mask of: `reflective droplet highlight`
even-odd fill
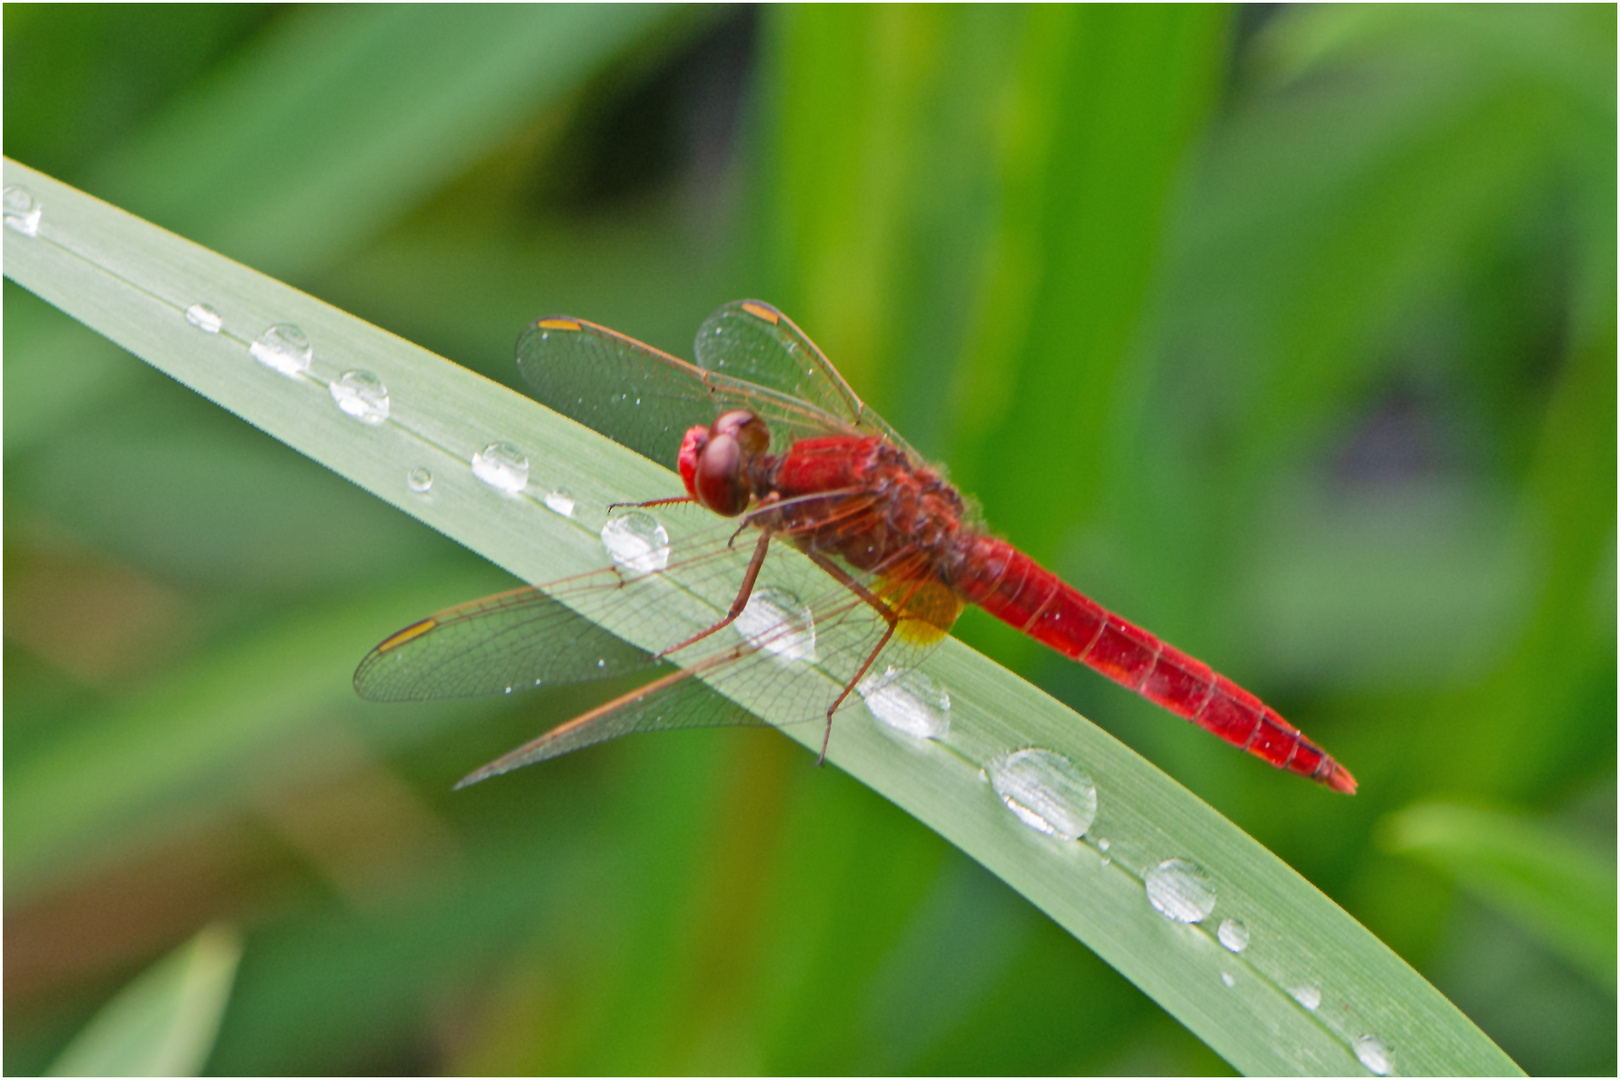
[[[1321,989],[1314,984],[1306,983],[1289,990],[1290,995],[1301,1005],[1309,1011],[1316,1011],[1321,1003]]]
[[[1146,873],[1144,881],[1147,896],[1152,906],[1167,918],[1184,923],[1199,923],[1209,916],[1215,907],[1216,896],[1213,884],[1206,871],[1196,863],[1182,858],[1164,859]]]
[[[390,403],[388,392],[383,382],[374,374],[361,370],[351,370],[344,373],[329,386],[330,394],[340,410],[347,415],[371,425],[381,424],[389,415]]]
[[[429,492],[433,484],[433,477],[431,471],[424,467],[418,467],[409,471],[407,475],[407,484],[412,493],[423,494]]]
[[[1226,987],[1231,988],[1235,985],[1235,978],[1230,972],[1223,971],[1220,977],[1222,982]]]
[[[1041,832],[1066,840],[1076,840],[1089,829],[1095,817],[1097,805],[1097,791],[1092,779],[1062,755],[1046,749],[1027,748],[994,759],[988,769],[992,786],[1005,805],[1025,824]]]
[[[19,185],[10,185],[0,192],[0,205],[3,209],[4,226],[27,237],[35,237],[42,217],[42,208],[28,189]]]
[[[1379,1076],[1387,1076],[1392,1074],[1395,1068],[1394,1053],[1392,1049],[1375,1035],[1364,1035],[1354,1041],[1352,1048],[1359,1062],[1369,1070]]]
[[[206,304],[197,303],[190,306],[185,313],[186,320],[192,325],[210,334],[218,334],[222,328],[223,320],[219,313]]]
[[[495,442],[475,454],[471,464],[473,475],[488,485],[508,494],[518,494],[526,489],[529,473],[529,462],[525,454],[512,444],[504,442]]]
[[[1217,930],[1217,938],[1222,946],[1233,953],[1241,953],[1249,946],[1249,931],[1245,924],[1239,920],[1230,917],[1222,920]]]
[[[772,586],[754,589],[744,609],[733,623],[734,629],[750,644],[785,661],[814,661],[816,657],[816,634],[813,616],[809,608],[792,592]]]
[[[299,374],[309,367],[313,354],[313,348],[307,337],[298,326],[288,323],[274,324],[264,331],[250,346],[250,354],[263,365],[281,373],[291,376]]]
[[[898,670],[891,664],[881,673],[864,677],[856,687],[874,717],[889,727],[913,738],[942,739],[949,731],[950,696],[935,680],[916,670]]]
[[[559,487],[546,494],[543,500],[544,504],[554,512],[566,517],[572,517],[576,504],[573,494],[566,488]]]
[[[609,518],[600,533],[602,543],[614,561],[627,569],[640,573],[661,571],[667,566],[669,557],[669,537],[666,530],[653,515],[637,509]]]

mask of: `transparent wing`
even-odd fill
[[[718,366],[695,366],[616,332],[584,320],[559,316],[538,319],[521,333],[516,349],[519,368],[538,401],[666,466],[674,467],[684,432],[694,425],[709,425],[722,410],[747,409],[766,420],[778,453],[803,438],[834,434],[879,433],[904,446],[900,438],[858,400],[815,347],[772,307],[750,301],[725,306],[706,323],[699,337],[700,355]],[[801,356],[809,358],[806,376],[794,383],[790,373],[799,369]]]
[[[517,362],[537,401],[668,467],[674,466],[684,432],[694,424],[710,425],[721,409],[698,368],[602,326],[567,317],[546,317],[528,326],[517,340]]]
[[[704,322],[695,341],[695,355],[699,368],[769,389],[812,406],[862,433],[879,434],[905,448],[905,442],[885,421],[861,401],[821,351],[786,315],[764,301],[742,300],[723,305]]]
[[[398,631],[373,649],[357,668],[353,682],[361,697],[375,701],[431,700],[490,696],[543,686],[613,678],[656,668],[657,659],[585,619],[538,588],[529,586],[453,607]],[[602,571],[569,583],[567,588],[611,588],[618,579],[611,571]]]
[[[728,523],[695,538],[667,571],[636,572],[619,566],[536,588],[520,589],[450,609],[391,635],[363,660],[354,678],[358,692],[372,700],[423,699],[509,693],[520,689],[613,677],[639,671],[663,673],[650,683],[563,724],[467,777],[468,783],[631,732],[691,727],[763,724],[821,720],[872,657],[887,631],[887,620],[848,584],[818,573],[796,583],[775,573],[769,555],[745,610],[734,623],[678,651],[679,669],[612,635],[579,614],[601,619],[631,615],[668,649],[713,626],[733,603],[753,547],[752,536],[732,543],[736,526]],[[937,639],[901,633],[885,648],[873,670],[912,666]],[[681,590],[705,601],[696,608],[664,603],[674,575]],[[670,507],[671,517],[702,512],[683,507]],[[860,698],[857,692],[839,701],[839,709]]]

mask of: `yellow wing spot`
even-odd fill
[[[376,653],[386,653],[436,628],[439,624],[437,619],[430,617],[409,626],[392,635],[376,647]]]
[[[543,329],[578,331],[582,329],[581,324],[575,320],[563,318],[546,318],[538,321],[537,325]]]
[[[764,305],[750,301],[742,304],[743,310],[756,317],[774,324],[779,322],[780,317],[778,312]]]
[[[962,611],[962,601],[951,589],[937,582],[926,581],[919,583],[907,583],[907,591],[897,598],[896,609],[901,618],[896,633],[906,641],[921,645],[933,644],[947,635]]]

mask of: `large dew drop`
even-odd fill
[[[890,728],[915,738],[942,739],[949,731],[950,695],[929,676],[914,670],[899,670],[890,664],[882,673],[867,675],[856,687],[873,716]]]
[[[1394,1072],[1395,1066],[1394,1051],[1376,1035],[1364,1035],[1354,1041],[1352,1049],[1363,1066],[1378,1076],[1389,1076]]]
[[[290,323],[280,323],[267,328],[249,347],[250,354],[263,365],[285,375],[296,376],[308,368],[312,360],[313,348],[308,338],[300,328]]]
[[[998,757],[987,767],[992,787],[1008,808],[1023,823],[1039,831],[1064,840],[1075,840],[1084,835],[1094,821],[1097,808],[1097,789],[1092,779],[1061,754],[1041,748],[1027,748]]]
[[[471,465],[473,476],[499,491],[514,495],[521,493],[527,487],[529,472],[529,460],[521,451],[510,443],[496,441],[474,455]]]
[[[752,645],[786,661],[814,661],[816,657],[816,632],[812,612],[792,592],[773,586],[753,590],[745,607],[733,624],[736,632]]]
[[[361,370],[352,370],[344,373],[329,386],[330,394],[340,410],[347,415],[371,425],[379,425],[389,416],[390,402],[387,388],[375,374]]]
[[[668,533],[653,515],[637,509],[609,518],[600,533],[602,543],[614,562],[629,570],[640,573],[660,572],[667,566],[670,552]]]
[[[1199,923],[1209,916],[1215,907],[1216,897],[1215,888],[1207,872],[1197,864],[1187,859],[1173,858],[1162,861],[1147,872],[1144,881],[1147,896],[1151,905],[1165,917],[1181,923]]]

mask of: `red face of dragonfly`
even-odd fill
[[[659,462],[676,464],[688,494],[608,521],[601,535],[617,567],[539,588],[522,589],[444,612],[392,635],[363,660],[354,680],[362,696],[382,700],[468,696],[653,669],[667,656],[681,665],[648,685],[574,719],[470,775],[464,784],[631,731],[752,721],[731,702],[780,702],[791,693],[797,719],[823,721],[830,738],[833,715],[856,695],[871,699],[942,637],[968,602],[1264,760],[1348,794],[1356,789],[1351,774],[1259,700],[1201,663],[1105,610],[966,517],[963,499],[854,394],[810,340],[770,305],[744,300],[717,310],[698,332],[695,366],[583,320],[550,317],[534,323],[518,340],[519,367],[541,401]],[[682,502],[728,519],[743,518],[688,541],[677,555],[646,509],[683,515]],[[766,554],[777,540],[796,546],[826,574],[806,596],[773,579]],[[682,591],[709,604],[695,615],[678,615],[652,599],[664,573],[678,576]],[[597,628],[627,616],[659,646],[650,655]],[[806,667],[826,678],[792,681]],[[754,544],[736,542],[751,526]]]

